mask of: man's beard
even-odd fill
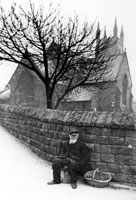
[[[77,142],[78,138],[78,137],[74,138],[70,138],[69,143],[69,144],[73,144]]]

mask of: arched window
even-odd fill
[[[127,103],[127,92],[128,82],[127,75],[125,74],[122,81],[123,90],[122,101],[123,105],[126,105]]]

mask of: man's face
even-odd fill
[[[78,138],[79,134],[78,134],[72,133],[74,134],[70,134],[69,137],[70,138],[69,143],[72,144],[76,142]]]

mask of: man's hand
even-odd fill
[[[68,170],[68,166],[64,166],[63,170],[66,171]]]
[[[65,159],[67,157],[64,155],[58,155],[60,156],[56,156],[61,159]]]
[[[70,158],[66,158],[67,163],[70,164],[75,165],[76,164],[76,160]]]

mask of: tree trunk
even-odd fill
[[[46,98],[47,104],[46,102],[47,108],[48,109],[53,109],[52,95],[52,93],[51,93],[49,88],[47,89],[46,87]]]
[[[53,109],[52,104],[52,96],[48,96],[47,99],[47,109]]]

